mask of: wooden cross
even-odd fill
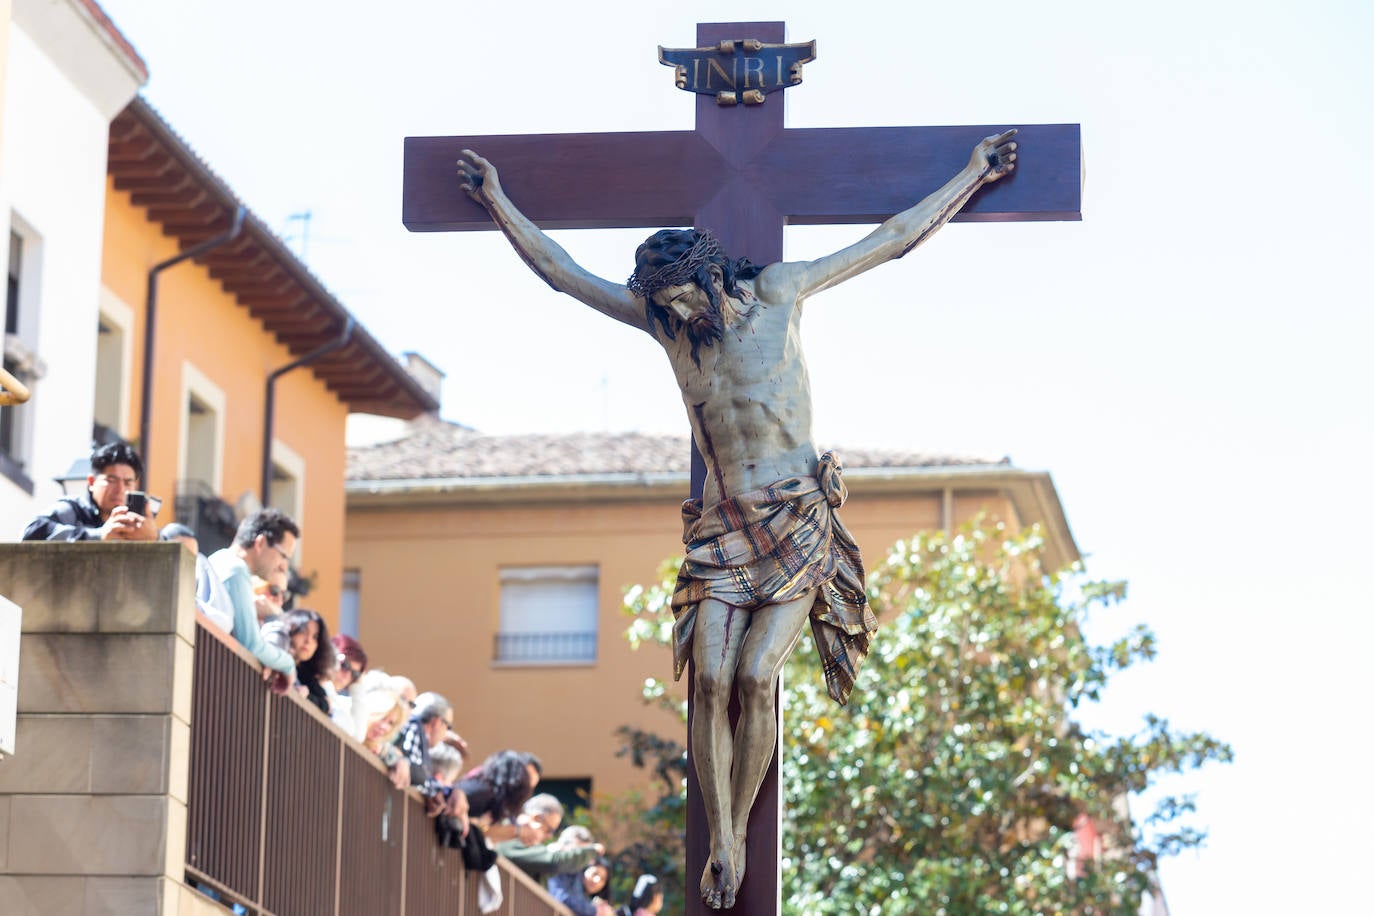
[[[473,149],[499,167],[503,187],[522,212],[541,228],[657,228],[689,225],[713,230],[728,254],[764,265],[783,259],[783,227],[801,224],[878,223],[918,202],[961,170],[979,139],[1017,126],[1018,170],[978,193],[954,219],[958,221],[1080,220],[1081,162],[1079,125],[1009,125],[819,129],[785,129],[781,96],[757,105],[722,106],[711,96],[697,95],[695,131],[406,138],[404,160],[403,223],[412,231],[495,230],[485,210],[462,192],[454,164],[463,148]],[[752,916],[774,916],[780,909],[778,756],[777,752],[749,820],[746,876],[734,910]],[[693,761],[688,762],[686,913],[712,914],[697,897],[696,886],[708,856],[708,833]],[[771,44],[785,41],[783,22],[698,23],[697,45],[705,48],[726,40],[755,39]],[[704,463],[693,449],[692,494],[699,497],[705,477]]]

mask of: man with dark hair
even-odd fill
[[[802,308],[808,297],[909,252],[950,220],[979,188],[1012,172],[1016,158],[1013,129],[978,142],[967,165],[936,192],[889,219],[856,244],[809,262],[776,262],[761,268],[729,258],[709,231],[662,230],[638,248],[633,276],[623,285],[592,275],[518,210],[503,190],[494,165],[468,149],[456,163],[463,190],[482,205],[531,269],[550,285],[611,318],[649,334],[667,352],[706,471],[702,497],[683,506],[686,554],[673,599],[675,672],[679,677],[689,658],[695,663],[691,748],[711,837],[699,893],[708,907],[731,909],[745,871],[747,821],[776,747],[775,697],[782,667],[810,622],[831,697],[845,704],[878,622],[866,603],[862,562],[853,540],[835,513],[847,496],[838,459],[818,454],[811,431],[812,403],[800,332]],[[732,729],[727,710],[733,693],[740,699],[739,727]]]
[[[86,540],[128,540],[151,541],[158,539],[158,530],[151,518],[132,511],[126,506],[127,493],[138,488],[143,468],[141,458],[131,445],[120,442],[100,446],[92,452],[86,490],[80,496],[64,497],[28,524],[22,536],[23,540],[79,541]]]
[[[295,664],[287,651],[266,641],[261,635],[255,607],[252,579],[255,575],[265,580],[287,572],[300,532],[294,521],[277,509],[264,508],[248,516],[240,523],[233,544],[211,555],[204,569],[198,567],[197,598],[213,605],[232,620],[232,633],[264,666],[264,679],[271,679],[273,670],[284,676],[294,676]],[[274,688],[285,689],[291,682],[277,677]],[[214,588],[217,581],[223,589]]]

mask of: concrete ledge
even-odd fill
[[[0,544],[0,581],[5,583],[6,597],[24,609],[23,633],[124,633],[177,632],[193,643],[195,615],[194,597],[195,557],[179,543],[64,542],[23,542]]]
[[[141,877],[89,877],[85,880],[84,916],[114,916],[118,914],[149,913],[154,914],[164,911],[159,907],[162,894],[162,879]]]
[[[185,799],[185,769],[189,752],[188,735],[178,737],[182,759],[178,761],[172,739],[173,720],[166,716],[105,716],[25,715],[18,718],[17,738],[23,752],[0,764],[0,794],[165,794],[169,792],[168,760],[180,765],[180,798]]]
[[[183,834],[179,846],[184,846],[185,817],[184,807],[179,818],[169,818],[169,800],[162,796],[104,796],[11,795],[7,841],[9,848],[7,870],[14,875],[154,876],[166,875],[169,827],[175,819]]]
[[[231,912],[191,888],[166,878],[134,877],[61,877],[24,875],[20,876],[0,876],[0,899],[3,903],[5,916],[68,916],[73,913],[88,916],[222,916]]]
[[[0,580],[24,609],[20,654],[16,755],[0,763],[0,916],[88,914],[142,916],[223,916],[230,911],[181,882],[185,871],[191,704],[196,626],[193,556],[177,544],[27,544],[0,544]]]
[[[10,832],[9,825],[10,800],[8,796],[0,796],[0,883],[4,880],[3,876],[8,870],[8,849]],[[6,899],[4,894],[0,891],[0,900]]]
[[[21,659],[18,710],[21,715],[45,713],[166,714],[177,712],[189,720],[189,689],[183,703],[174,696],[174,665],[178,660],[178,644],[187,647],[183,652],[189,670],[189,646],[172,634],[127,634],[25,633],[21,638]],[[25,754],[23,744],[16,743],[16,754]]]
[[[224,916],[233,912],[220,904],[211,900],[203,894],[183,884],[164,878],[164,907],[161,913],[165,916]]]
[[[86,879],[78,877],[19,876],[0,875],[0,900],[4,900],[6,916],[52,916],[56,914],[85,914]]]

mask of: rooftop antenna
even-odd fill
[[[308,210],[288,215],[286,219],[288,226],[293,222],[298,221],[302,223],[299,251],[298,255],[302,261],[307,260],[310,222],[313,215],[312,210]],[[293,235],[287,234],[284,240],[289,242],[294,239]]]

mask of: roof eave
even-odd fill
[[[459,477],[383,480],[348,480],[345,485],[347,510],[367,511],[406,508],[503,504],[674,501],[685,499],[689,484],[687,473],[637,474],[633,473],[510,477]],[[1038,522],[1045,531],[1048,565],[1057,569],[1081,558],[1050,473],[1042,471],[1028,471],[1000,464],[988,465],[845,469],[844,476],[851,495],[862,496],[977,490],[999,492],[1005,495],[1022,523]]]
[[[296,299],[296,305],[280,311],[277,324],[254,312],[254,302],[242,286],[221,278],[219,283],[297,357],[316,348],[321,343],[341,336],[351,314],[246,205],[243,229],[237,239],[196,259],[213,276],[212,261],[242,256],[244,277],[259,269],[269,276],[284,275],[275,298]],[[348,344],[311,365],[311,370],[353,412],[375,413],[408,419],[438,409],[438,402],[361,324],[356,324]],[[217,219],[203,216],[206,207],[223,209],[226,218],[244,204],[220,177],[210,170],[145,99],[136,96],[111,126],[111,143],[113,148],[120,119],[128,114],[204,193],[194,204],[195,216],[203,221],[202,233],[212,231]],[[183,250],[202,240],[162,223],[164,232],[177,238]],[[109,169],[119,187],[122,160],[111,157]],[[287,318],[315,322],[308,329],[298,330],[300,323]],[[168,181],[180,180],[172,169],[164,171]]]

